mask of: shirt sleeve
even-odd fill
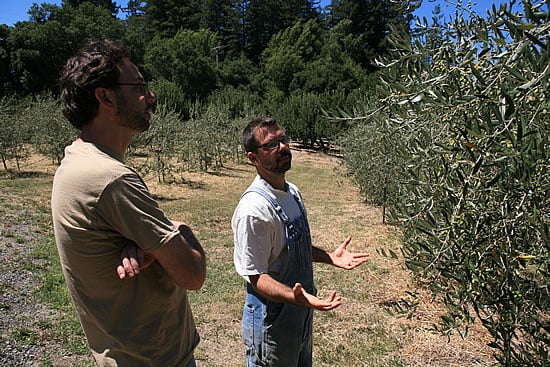
[[[157,202],[153,199],[145,184],[137,174],[126,174],[118,177],[108,184],[99,198],[98,208],[105,221],[109,222],[114,230],[118,231],[122,236],[132,241],[145,250],[153,250],[163,246],[180,233],[159,207]]]
[[[232,227],[234,235],[234,262],[237,273],[248,280],[248,276],[268,273],[270,258],[272,256],[274,237],[274,228],[273,213],[269,212],[270,205],[261,197],[254,193],[250,193],[248,200],[241,200],[235,211],[232,222]],[[263,202],[262,206],[256,204],[259,202]]]

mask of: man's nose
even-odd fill
[[[147,96],[146,95],[147,101],[148,103],[152,104],[156,102],[156,96],[153,91],[149,90]]]

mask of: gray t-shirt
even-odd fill
[[[276,278],[282,269],[281,256],[287,247],[284,224],[270,203],[262,196],[254,191],[243,196],[235,209],[232,219],[232,228],[234,235],[234,263],[237,273],[249,282],[249,275],[270,274]],[[291,220],[301,215],[300,209],[293,196],[287,191],[279,190],[274,188],[259,176],[256,177],[250,186],[258,186],[273,194],[279,204]],[[287,185],[292,185],[295,191],[299,193],[297,187],[287,181]]]

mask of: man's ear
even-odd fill
[[[105,108],[110,109],[114,108],[114,104],[113,100],[112,90],[111,90],[107,88],[99,87],[95,89],[95,96],[99,103],[101,105]]]
[[[257,160],[256,154],[253,152],[247,152],[247,157],[251,163],[256,164]]]

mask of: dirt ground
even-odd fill
[[[0,214],[2,218],[0,225],[0,366],[10,367],[29,366],[92,366],[90,356],[70,355],[64,341],[48,335],[51,325],[64,316],[42,304],[37,304],[33,298],[34,290],[40,285],[34,272],[39,267],[40,258],[30,269],[24,265],[35,244],[46,241],[52,235],[48,227],[50,219],[46,201],[42,210],[36,210],[36,203],[28,205],[29,198],[14,192],[2,191],[0,195]],[[490,366],[495,362],[491,355],[491,351],[486,345],[491,339],[479,324],[473,324],[467,340],[455,335],[448,338],[430,330],[443,312],[442,306],[432,302],[427,293],[417,288],[412,282],[410,275],[401,262],[379,255],[375,243],[369,251],[372,259],[381,270],[377,281],[379,285],[370,295],[371,303],[368,307],[387,309],[388,313],[384,320],[386,330],[400,336],[400,346],[399,357],[412,367]],[[379,221],[380,212],[361,204],[359,200],[349,207],[350,221],[355,217],[371,218],[371,241],[393,235]],[[304,151],[294,155],[295,159],[310,164],[337,168],[337,159]],[[50,166],[38,173],[33,167],[26,167],[39,177],[50,181],[55,167]],[[213,350],[207,357],[217,366],[224,366],[224,354]],[[416,291],[418,304],[415,310],[409,308],[407,294],[412,290]],[[200,331],[205,333],[203,340],[205,349],[209,344],[208,325],[203,325]],[[341,313],[354,312],[354,304],[342,306]],[[221,176],[201,176],[201,180],[219,180]],[[2,175],[0,180],[13,180],[7,175]],[[348,195],[357,196],[357,190],[351,190]],[[310,216],[315,215],[315,209],[311,209]],[[238,330],[238,319],[234,328]],[[203,363],[198,366],[210,366]],[[322,226],[319,233],[324,233]],[[317,238],[322,240],[322,234]]]

